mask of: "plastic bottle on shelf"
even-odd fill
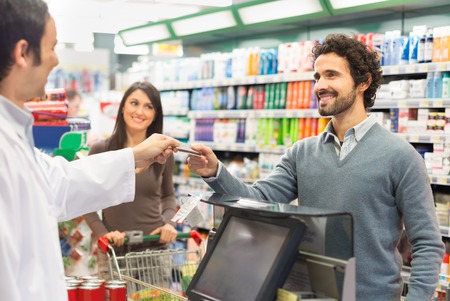
[[[417,59],[418,63],[425,63],[425,48],[427,37],[426,39],[426,34],[423,34],[420,38],[419,40],[418,49]]]
[[[392,30],[391,53],[390,64],[393,65],[399,65],[401,60],[401,58],[403,39],[399,30],[394,30],[393,32]]]
[[[425,43],[424,62],[427,63],[428,63],[432,62],[433,58],[433,39],[434,41],[433,34],[433,29],[429,29],[427,32],[426,42]]]
[[[450,74],[449,72],[445,72],[442,79],[442,98],[449,98],[450,96]]]
[[[393,32],[391,31],[386,31],[384,36],[383,47],[383,54],[382,65],[385,66],[389,66],[393,64],[391,62],[392,58],[392,46]]]
[[[426,97],[429,99],[434,97],[434,73],[432,72],[428,72],[427,75],[426,82],[427,80],[426,91]]]
[[[450,26],[446,26],[442,29],[441,48],[441,61],[445,62],[450,61]]]
[[[442,96],[442,84],[443,76],[441,71],[437,71],[434,73],[433,86],[433,98],[441,98]]]
[[[440,62],[441,60],[441,47],[442,31],[442,27],[435,27],[433,30],[433,36],[432,55],[432,62]]]

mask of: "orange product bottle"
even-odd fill
[[[312,119],[311,117],[307,117],[306,119],[305,117],[305,128],[304,132],[305,138],[312,136]]]
[[[441,31],[442,33],[441,27],[436,27],[433,29],[433,33],[432,52],[432,62],[440,62],[441,60]]]
[[[446,26],[442,27],[441,49],[441,60],[442,62],[446,62],[450,60],[450,26]]]
[[[291,105],[291,109],[297,109],[298,103],[298,90],[299,82],[293,82],[292,85],[292,96]]]
[[[327,118],[320,118],[318,119],[317,134],[318,134],[322,133],[325,129],[327,124],[328,124],[329,119]]]
[[[298,140],[300,140],[306,137],[305,134],[305,118],[299,118],[298,123]]]
[[[247,65],[248,63],[248,70],[247,75],[249,76],[253,75],[254,65],[254,54],[253,49],[249,48],[251,49],[246,50],[248,51],[248,60]]]

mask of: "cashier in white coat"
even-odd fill
[[[135,167],[141,168],[156,162],[163,164],[180,143],[176,140],[163,135],[153,135],[137,146],[116,151],[104,153],[69,162],[60,157],[51,157],[35,149],[32,133],[33,115],[23,106],[26,100],[44,94],[47,77],[52,68],[59,64],[54,49],[56,42],[56,30],[53,18],[49,15],[47,5],[41,0],[0,0],[0,300],[17,301],[33,300],[46,301],[67,301],[63,264],[60,247],[57,222],[67,220],[114,205],[134,200],[135,184]]]

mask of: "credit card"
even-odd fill
[[[200,152],[194,150],[186,143],[181,143],[180,146],[177,147],[178,151],[188,153],[189,155],[200,156],[198,157],[202,156]]]

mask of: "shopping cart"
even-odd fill
[[[202,238],[199,233],[195,231],[187,233],[179,233],[176,238],[192,238],[196,243],[198,248],[194,250],[182,249],[148,250],[137,252],[130,252],[122,256],[116,256],[113,248],[106,238],[99,238],[98,243],[100,249],[108,255],[112,273],[111,278],[115,278],[126,281],[127,285],[127,296],[128,300],[139,301],[169,301],[188,300],[184,296],[187,287],[195,272],[203,254],[204,243]],[[159,240],[159,235],[143,236],[141,231],[132,231],[127,233],[126,244],[134,244],[138,243]]]

